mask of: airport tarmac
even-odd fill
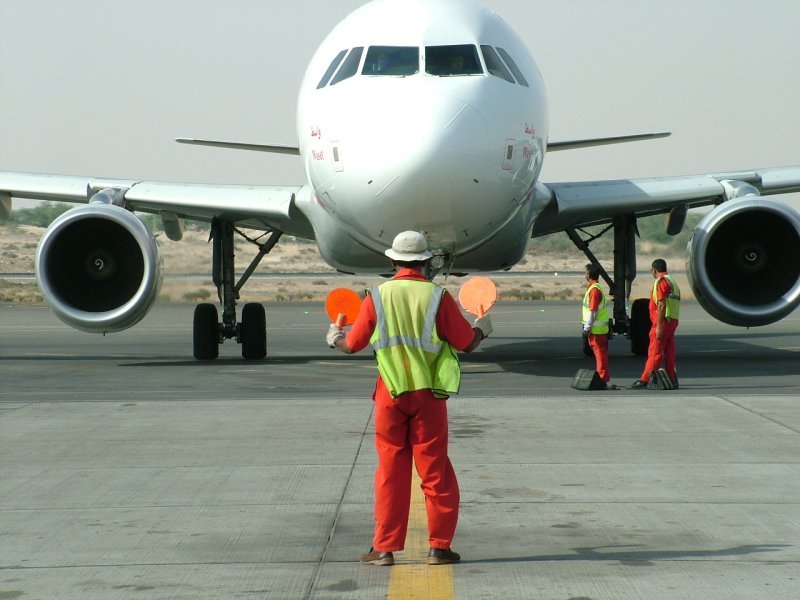
[[[461,484],[462,508],[454,549],[463,555],[460,565],[425,566],[427,543],[421,494],[414,495],[408,545],[393,568],[360,565],[357,558],[369,548],[372,531],[372,476],[375,464],[370,396],[376,373],[370,351],[350,357],[328,349],[323,340],[327,323],[321,304],[267,304],[269,357],[261,362],[243,361],[236,343],[226,342],[216,362],[195,362],[191,357],[192,305],[160,304],[134,329],[104,337],[77,332],[60,323],[45,307],[3,305],[0,313],[0,599],[413,598],[591,600],[612,599],[799,599],[800,593],[800,312],[768,327],[746,330],[717,323],[693,303],[684,302],[678,337],[679,391],[578,392],[569,387],[577,368],[592,368],[592,360],[582,355],[576,303],[505,303],[491,311],[495,332],[475,353],[463,357],[462,393],[449,400],[452,458]],[[630,355],[627,340],[618,337],[610,342],[612,381],[624,386],[638,377],[645,359]]]

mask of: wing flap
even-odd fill
[[[759,189],[762,194],[788,193],[800,191],[800,166],[786,166],[788,167],[769,168],[746,171],[738,171],[714,174],[711,176],[720,181],[725,180],[735,180],[747,182]]]
[[[545,193],[539,190],[540,200],[544,207],[534,228],[533,235],[542,235],[570,228],[610,222],[616,216],[630,214],[645,216],[666,212],[677,206],[685,206],[689,208],[711,205],[727,199],[727,191],[722,182],[728,180],[742,181],[754,185],[762,195],[780,194],[800,191],[800,166],[783,167],[698,175],[642,179],[552,183],[544,185]]]
[[[765,170],[759,172],[762,184],[762,189],[768,191],[774,190],[778,193],[783,193],[800,189],[800,166],[790,168]]]
[[[19,198],[59,202],[87,203],[90,195],[89,190],[95,185],[96,179],[89,177],[0,171],[0,191],[14,198]],[[137,182],[131,180],[111,179],[113,180],[104,180],[104,187],[110,187],[129,188]]]
[[[616,180],[592,182],[578,182],[548,185],[554,192],[559,203],[560,212],[568,212],[572,210],[586,210],[586,201],[590,200],[600,210],[611,210],[621,205],[629,210],[635,204],[644,205],[652,203],[662,205],[679,204],[689,200],[695,200],[719,195],[724,190],[717,180],[704,176],[686,178],[659,178],[635,180]]]
[[[678,205],[700,206],[715,202],[724,192],[724,188],[716,179],[706,176],[642,179],[638,180],[620,180],[547,184],[554,198],[556,210],[546,211],[540,218],[536,228],[536,234],[549,233],[567,228],[607,222],[616,216],[624,214],[645,215],[659,213]]]
[[[203,220],[209,220],[215,217],[223,217],[245,226],[263,229],[275,229],[303,237],[313,237],[311,228],[304,216],[296,208],[294,202],[295,195],[301,191],[302,187],[192,184],[156,182],[139,182],[126,192],[125,199],[136,210],[147,212],[169,211],[181,216]]]
[[[170,212],[180,217],[201,220],[210,220],[215,217],[225,217],[242,226],[260,229],[277,229],[289,234],[313,239],[313,230],[305,216],[295,207],[294,198],[304,187],[171,183],[42,174],[0,171],[0,194],[11,197],[61,202],[87,203],[94,192],[107,188],[120,188],[126,190],[124,196],[127,208],[138,211],[151,213]]]

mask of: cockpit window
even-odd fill
[[[483,73],[476,47],[472,45],[448,45],[444,46],[426,46],[425,51],[426,73],[438,76],[450,76],[475,75]]]
[[[341,50],[333,60],[325,72],[323,76],[317,86],[317,89],[320,89],[326,86],[333,75],[336,69],[339,65],[347,53],[347,50]]]
[[[419,47],[391,46],[371,46],[368,50],[362,71],[362,75],[375,76],[406,76],[415,74],[419,72]]]
[[[363,47],[356,47],[351,50],[341,67],[331,82],[331,85],[334,85],[357,74],[359,64],[363,53]]]
[[[481,50],[482,50],[487,69],[491,75],[504,79],[513,84],[515,81],[511,74],[500,58],[495,50],[491,46],[485,45],[481,45]]]
[[[507,51],[503,48],[497,47],[496,49],[511,71],[516,79],[518,83],[526,87],[530,86],[516,63]]]

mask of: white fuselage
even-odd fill
[[[299,146],[313,195],[304,211],[313,223],[322,254],[335,267],[348,271],[385,267],[383,253],[398,232],[411,229],[424,232],[445,269],[456,271],[503,269],[514,265],[524,254],[535,212],[531,193],[542,167],[548,131],[548,113],[543,83],[532,57],[512,30],[495,14],[474,0],[375,0],[352,13],[329,34],[309,64],[299,95],[297,123]]]

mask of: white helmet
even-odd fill
[[[393,241],[391,248],[385,251],[385,255],[394,260],[402,262],[407,262],[426,261],[434,255],[428,250],[427,240],[422,233],[415,231],[405,231],[396,235]]]

